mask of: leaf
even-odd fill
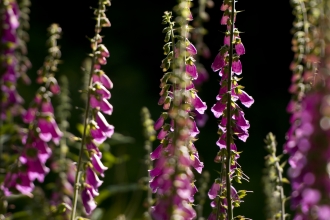
[[[96,197],[95,198],[96,203],[99,204],[101,203],[106,199],[111,196],[111,192],[109,190],[105,189],[100,191],[98,196]]]
[[[21,212],[16,212],[12,214],[11,219],[15,220],[18,219],[28,219],[29,215],[29,213],[25,211],[19,211]]]
[[[104,211],[102,209],[98,208],[94,210],[90,218],[92,219],[90,220],[101,220],[104,214]]]
[[[84,126],[84,125],[79,123],[79,124],[76,125],[76,127],[80,134],[83,134]]]
[[[122,134],[115,132],[110,139],[107,140],[107,143],[113,146],[113,145],[120,144],[125,144],[134,143],[135,141],[135,139],[131,137],[122,135]]]
[[[2,145],[11,138],[10,137],[10,136],[5,134],[4,135],[0,135],[0,145]]]
[[[104,165],[108,167],[109,168],[111,168],[113,165],[114,164],[117,162],[117,158],[112,154],[109,152],[103,152],[103,155]]]
[[[170,27],[165,27],[162,32],[162,33],[166,33],[170,31],[171,30]]]
[[[290,184],[290,181],[286,178],[282,178],[282,182],[288,184]]]
[[[117,193],[123,193],[133,191],[140,189],[139,185],[136,183],[131,183],[133,184],[112,185],[108,186],[104,189],[100,191],[99,196],[95,197],[95,201],[99,204],[103,201],[109,197],[114,195]]]
[[[164,41],[167,42],[170,40],[171,35],[171,31],[168,31],[165,36],[165,37]]]

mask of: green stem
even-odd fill
[[[220,181],[220,185],[221,183],[220,189],[218,195],[219,197],[217,206],[216,215],[217,216],[216,219],[218,220],[219,218],[220,211],[219,213],[221,206],[221,199],[220,199],[222,195],[223,191],[223,186],[222,188],[224,174],[226,171],[223,156],[221,159],[221,166]],[[222,216],[221,219],[222,220]]]
[[[85,145],[86,139],[87,125],[87,121],[89,116],[90,106],[90,96],[91,92],[90,88],[92,87],[92,78],[96,56],[97,40],[96,38],[97,32],[94,38],[95,44],[93,51],[92,62],[89,75],[89,85],[87,95],[86,109],[84,119],[84,127],[82,139],[81,144],[77,166],[77,169],[75,179],[75,190],[73,200],[73,205],[72,212],[70,220],[74,220],[76,212],[78,196],[79,190],[81,185],[80,182],[81,171],[80,171],[82,163],[83,151]],[[100,25],[100,13],[98,13],[96,28],[96,33]],[[102,2],[103,1],[99,0],[99,7],[98,9],[100,12],[101,8]]]
[[[146,166],[147,165],[149,170],[151,170],[153,169],[153,165],[151,161],[149,156],[152,152],[152,145],[151,141],[147,140],[145,143],[145,148],[147,152],[147,162]],[[151,214],[152,198],[152,192],[150,187],[148,187],[147,196],[148,213]],[[149,175],[149,179],[151,179],[150,173],[147,175]]]
[[[280,194],[281,210],[281,220],[285,220],[285,199],[283,187],[282,174],[281,169],[282,171],[282,169],[279,164],[280,163],[276,162],[276,168],[278,175],[279,179],[279,183],[278,185],[280,188]],[[277,156],[275,155],[274,155],[275,157]]]
[[[283,184],[282,169],[279,163],[279,161],[276,161],[275,166],[278,177],[278,182],[277,186],[279,187],[280,196],[281,210],[280,220],[285,220],[285,197],[284,193]],[[276,150],[276,143],[274,140],[271,144],[273,145],[271,148]],[[276,155],[276,151],[273,151],[272,156],[275,159],[277,159]]]
[[[232,134],[231,129],[231,101],[232,79],[232,73],[233,53],[233,49],[234,27],[235,5],[235,0],[231,0],[231,14],[230,39],[229,60],[228,84],[227,91],[228,91],[227,98],[227,123],[226,128],[227,132],[226,147],[227,151],[226,170],[226,185],[228,210],[228,220],[232,220],[233,218],[233,211],[231,193],[231,173],[230,169],[231,165],[231,138]]]

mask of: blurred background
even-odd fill
[[[131,219],[139,219],[144,210],[142,197],[146,194],[137,195],[131,190],[141,177],[147,176],[147,169],[143,163],[145,152],[143,145],[144,141],[140,115],[140,111],[143,106],[149,108],[152,117],[155,121],[162,112],[162,107],[157,105],[159,97],[159,80],[163,74],[160,66],[163,55],[164,34],[161,33],[164,27],[161,23],[163,12],[172,9],[176,2],[175,0],[159,1],[134,1],[112,0],[112,6],[108,8],[107,14],[112,26],[103,30],[104,42],[111,54],[104,69],[114,84],[110,101],[114,108],[113,115],[106,118],[114,125],[117,132],[134,139],[133,143],[110,146],[112,154],[120,158],[125,158],[126,162],[115,165],[105,173],[105,181],[101,189],[113,186],[127,186],[127,189],[104,198],[99,206],[105,210],[104,219],[113,219],[130,211]],[[250,178],[250,182],[234,185],[238,189],[243,189],[251,191],[239,208],[235,208],[235,214],[241,214],[254,220],[265,219],[264,210],[264,199],[261,182],[265,152],[263,139],[270,130],[277,136],[279,153],[281,153],[286,131],[289,127],[289,116],[285,110],[290,97],[287,91],[290,83],[291,73],[288,68],[292,59],[290,30],[293,18],[289,1],[284,1],[282,5],[271,5],[263,7],[265,0],[245,1],[239,0],[236,9],[243,12],[237,15],[236,25],[241,32],[242,41],[246,49],[246,54],[241,57],[243,69],[241,84],[245,87],[245,91],[256,100],[250,109],[243,108],[251,126],[247,142],[236,141],[239,151],[243,151],[239,162],[245,172]],[[59,67],[58,76],[66,75],[69,80],[73,106],[84,107],[79,91],[82,87],[84,74],[81,69],[83,61],[91,50],[87,37],[93,37],[95,22],[92,9],[97,4],[97,0],[51,0],[43,1],[31,0],[29,54],[33,67],[28,73],[32,80],[36,79],[36,71],[42,64],[46,53],[47,27],[52,23],[57,23],[62,27],[63,35],[60,41],[63,62]],[[222,1],[216,0],[213,8],[207,9],[211,19],[205,26],[209,32],[204,39],[211,51],[211,59],[202,61],[210,75],[209,80],[199,89],[199,96],[207,103],[209,119],[204,127],[200,129],[199,140],[195,143],[205,167],[210,173],[212,182],[217,176],[220,165],[213,162],[218,149],[215,143],[218,139],[217,130],[217,122],[210,110],[214,103],[219,90],[219,76],[210,69],[211,63],[222,45],[225,28],[219,24],[222,13],[219,9]],[[71,126],[70,131],[76,135],[80,135],[75,125],[81,122],[81,111],[73,108],[69,119]],[[35,94],[37,86],[35,82],[31,86],[21,86],[20,92],[28,104]],[[210,210],[208,199],[205,204],[204,216],[208,217]],[[199,2],[195,0],[192,12]],[[153,147],[160,143],[156,140]],[[129,207],[137,205],[135,210]]]

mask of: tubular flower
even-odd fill
[[[224,220],[228,218],[228,211],[232,212],[232,207],[240,204],[240,199],[246,194],[238,194],[232,184],[228,187],[227,183],[231,184],[231,180],[234,179],[238,182],[242,179],[246,178],[237,162],[239,155],[234,141],[234,134],[241,140],[245,142],[249,135],[248,132],[250,125],[246,119],[243,111],[236,102],[239,100],[245,107],[250,107],[254,102],[253,98],[246,93],[238,83],[239,79],[237,76],[242,74],[242,64],[239,56],[245,54],[245,49],[240,37],[238,29],[232,23],[236,18],[232,18],[233,14],[236,17],[236,12],[232,13],[232,6],[235,2],[225,0],[221,8],[224,13],[220,23],[227,26],[227,30],[224,39],[224,44],[215,58],[211,67],[215,73],[219,70],[219,74],[222,78],[220,84],[220,89],[216,99],[217,101],[211,109],[215,117],[221,119],[218,128],[219,140],[216,142],[220,150],[214,161],[221,163],[221,175],[215,182],[209,192],[209,198],[213,200],[211,204],[213,211],[208,219],[218,219],[220,215]],[[227,172],[230,179],[226,180]],[[230,164],[225,164],[229,160]],[[231,191],[227,192],[229,188]],[[230,202],[227,200],[230,198]]]
[[[58,60],[60,57],[58,51],[57,40],[60,36],[61,29],[58,25],[54,24],[49,28],[50,38],[50,55],[45,59],[44,66],[40,69],[48,71],[42,71],[42,76],[45,80],[45,87],[41,86],[29,108],[23,116],[23,121],[29,125],[29,129],[27,133],[23,135],[22,140],[24,147],[20,156],[19,155],[17,166],[12,170],[7,173],[4,183],[1,187],[7,196],[11,194],[14,191],[18,191],[23,194],[29,195],[34,188],[33,181],[37,179],[39,182],[43,182],[45,177],[49,171],[49,169],[45,164],[50,157],[52,152],[48,145],[50,141],[57,145],[59,144],[59,140],[63,135],[59,129],[54,117],[54,111],[50,99],[52,95],[49,84],[47,84],[49,78],[54,76],[54,72],[48,72],[57,69]],[[57,54],[53,52],[57,50]]]
[[[160,99],[158,104],[163,105],[163,109],[169,111],[163,113],[155,123],[154,128],[159,131],[157,138],[162,142],[150,155],[151,160],[155,160],[153,169],[149,170],[150,178],[150,187],[157,197],[157,202],[151,209],[151,213],[154,219],[164,220],[171,219],[195,219],[196,213],[192,206],[194,199],[194,195],[197,191],[194,181],[193,168],[200,174],[204,165],[200,162],[198,153],[193,143],[199,132],[193,117],[193,110],[197,111],[203,115],[206,109],[206,105],[198,96],[194,87],[193,81],[198,78],[198,73],[192,55],[197,53],[195,46],[190,43],[186,37],[187,33],[186,24],[186,20],[193,20],[190,16],[189,1],[181,1],[178,6],[178,18],[179,24],[184,30],[179,33],[182,37],[175,43],[174,32],[175,23],[171,21],[172,16],[172,12],[165,12],[163,19],[163,24],[169,24],[163,31],[166,33],[164,50],[166,57],[162,62],[161,67],[165,73],[171,66],[172,72],[166,72],[161,80],[161,86]],[[173,84],[169,84],[169,78],[172,83]]]

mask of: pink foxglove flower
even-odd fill
[[[323,220],[327,219],[330,208],[330,179],[329,175],[330,151],[329,147],[330,141],[330,119],[329,111],[330,79],[327,73],[329,68],[327,58],[329,55],[329,44],[327,43],[325,51],[326,53],[320,64],[321,71],[319,73],[322,79],[315,81],[311,89],[302,99],[300,103],[300,110],[294,112],[292,120],[295,123],[299,118],[300,123],[291,128],[288,133],[289,138],[285,146],[285,151],[290,154],[289,163],[290,167],[288,172],[291,179],[292,192],[291,197],[291,202],[292,208],[296,210],[295,219],[318,219]]]
[[[58,59],[60,58],[58,52],[57,39],[59,38],[61,30],[58,25],[54,24],[49,28],[53,31],[49,41],[51,49],[45,60],[44,65],[41,69],[48,70],[44,71],[39,70],[38,73],[44,80],[39,83],[45,83],[45,85],[40,87],[35,97],[28,110],[23,115],[23,121],[28,124],[28,131],[22,135],[22,145],[24,146],[18,158],[17,169],[9,170],[1,187],[7,196],[18,191],[23,194],[30,196],[34,188],[33,181],[38,180],[41,184],[50,170],[46,165],[47,160],[51,157],[52,152],[48,145],[52,141],[56,146],[63,134],[59,129],[54,118],[54,110],[50,98],[52,94],[50,87],[51,85],[48,80],[54,81],[54,74],[53,70],[57,69]]]
[[[91,85],[88,92],[88,101],[86,109],[87,113],[84,123],[84,131],[82,139],[81,152],[86,147],[88,151],[89,160],[85,167],[83,188],[81,192],[81,196],[84,208],[87,215],[90,215],[97,206],[94,199],[99,194],[98,191],[103,182],[98,176],[104,177],[104,173],[107,169],[102,162],[102,154],[98,147],[101,144],[113,135],[114,131],[114,126],[109,124],[103,114],[111,115],[113,111],[113,107],[107,100],[111,98],[111,94],[109,90],[113,88],[113,83],[101,68],[101,66],[107,64],[107,59],[110,55],[110,52],[102,42],[102,37],[99,35],[101,31],[102,27],[108,27],[111,25],[109,20],[105,14],[105,6],[110,5],[110,1],[99,1],[99,7],[102,9],[95,10],[96,19],[98,20],[95,30],[95,35],[93,39],[91,39],[91,47],[93,51],[93,61],[94,65],[92,67],[89,85]],[[76,180],[75,184],[80,184],[80,180],[78,176],[82,166],[80,159],[77,168]],[[75,212],[77,204],[75,202],[73,209],[72,218],[74,219]],[[101,27],[97,26],[101,23]]]
[[[1,41],[1,52],[0,65],[1,69],[0,80],[0,92],[1,96],[0,105],[0,120],[7,121],[7,114],[9,111],[11,116],[17,116],[23,114],[25,110],[21,107],[24,101],[17,91],[17,80],[23,76],[19,68],[20,66],[20,61],[18,56],[22,53],[16,53],[20,46],[19,42],[25,43],[18,36],[17,32],[20,27],[19,20],[20,11],[18,5],[17,1],[10,1],[2,4],[2,6],[0,15],[1,19],[1,34],[2,32]],[[26,65],[26,70],[28,67]],[[28,82],[28,78],[26,77],[26,78]]]
[[[173,61],[178,67],[185,53],[188,57],[182,65],[185,66],[185,70],[173,70],[175,74],[171,72],[165,74],[161,81],[161,86],[160,99],[158,104],[163,105],[163,109],[169,111],[163,113],[153,127],[159,131],[157,137],[162,143],[150,155],[151,160],[155,160],[154,168],[149,170],[150,178],[150,187],[156,195],[157,199],[155,204],[152,208],[151,213],[153,218],[161,220],[174,219],[194,219],[196,214],[192,206],[194,199],[194,195],[197,191],[194,182],[193,168],[200,174],[204,165],[200,160],[196,149],[193,145],[194,140],[199,133],[196,123],[193,117],[193,111],[203,114],[207,108],[205,103],[198,97],[193,82],[198,76],[197,68],[194,63],[194,59],[191,56],[197,53],[195,46],[188,41],[187,37],[183,34],[183,40],[179,40],[174,47],[167,49],[164,45],[165,54],[170,57],[175,50],[175,57]],[[167,24],[171,24],[171,13],[166,11],[162,21]],[[177,84],[167,84],[168,79],[167,75],[181,79]],[[165,65],[165,59],[162,64],[163,69]],[[178,7],[188,3],[188,1]],[[187,8],[182,8],[183,12]],[[166,122],[168,118],[171,122]],[[188,107],[184,108],[185,104]],[[173,111],[178,113],[172,113]]]
[[[220,23],[227,26],[227,30],[224,39],[224,44],[215,58],[211,67],[215,73],[219,70],[219,74],[222,78],[220,84],[220,89],[216,99],[217,101],[211,109],[215,117],[221,119],[218,126],[218,133],[220,136],[217,144],[220,150],[215,160],[222,164],[222,173],[212,186],[209,192],[209,197],[212,201],[211,206],[213,210],[208,219],[210,220],[220,218],[225,219],[229,218],[228,211],[233,219],[232,213],[233,203],[240,203],[240,199],[234,187],[230,184],[231,192],[227,192],[227,183],[231,184],[226,179],[227,172],[231,172],[230,179],[236,178],[240,179],[244,178],[242,174],[238,174],[238,165],[237,160],[239,157],[236,146],[234,142],[234,134],[239,139],[245,142],[249,135],[248,130],[250,126],[248,121],[244,118],[244,113],[237,103],[238,99],[244,106],[249,107],[254,103],[254,99],[239,87],[238,83],[239,79],[237,76],[242,74],[242,64],[239,56],[245,54],[245,49],[239,37],[239,30],[234,26],[236,14],[232,12],[232,7],[235,3],[224,1],[220,9],[225,12],[221,19]],[[231,156],[230,167],[228,167],[228,158],[224,159],[230,152]],[[231,204],[228,204],[229,197]],[[230,54],[232,49],[234,54]],[[231,26],[232,20],[234,22]],[[222,199],[218,198],[219,195]]]

